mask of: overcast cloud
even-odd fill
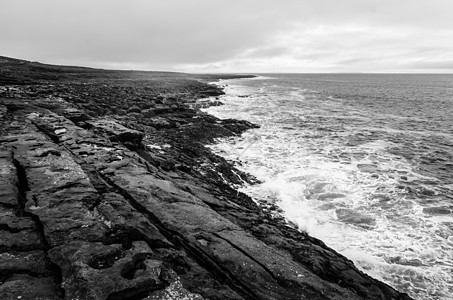
[[[50,63],[78,65],[108,68],[211,72],[453,72],[453,1],[449,0],[233,0],[226,1],[208,0],[0,0],[0,55],[8,56]]]

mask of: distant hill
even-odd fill
[[[160,77],[187,77],[187,74],[172,72],[131,71],[119,70],[109,70],[75,66],[53,65],[0,56],[0,84],[30,84],[37,83],[41,81],[64,80],[77,80],[103,77],[104,78],[119,78],[123,79],[128,77],[132,78],[143,79],[143,77],[149,77],[153,78]]]
[[[149,71],[138,71],[116,70],[99,69],[87,67],[58,65],[44,64],[39,62],[35,62],[2,56],[0,56],[0,84],[5,85],[17,85],[42,83],[44,81],[68,81],[105,78],[112,79],[151,80],[169,78],[183,78],[213,80],[222,78],[253,77],[253,75],[214,74],[191,74],[175,72]]]

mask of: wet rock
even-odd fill
[[[243,132],[248,129],[260,127],[256,125],[246,121],[241,120],[225,119],[223,120],[219,123],[229,130],[234,133],[239,134]]]
[[[389,259],[389,262],[393,264],[397,264],[401,265],[419,267],[425,265],[418,259],[410,259],[404,258],[400,256],[396,256],[398,257],[393,257]]]
[[[339,295],[344,293],[343,297],[354,299],[353,295],[346,291],[337,290],[335,286],[315,276],[283,254],[267,246],[246,233],[241,229],[215,212],[193,195],[181,190],[171,182],[157,179],[150,175],[143,166],[133,162],[116,166],[114,162],[110,167],[115,170],[115,175],[108,175],[113,183],[126,193],[134,198],[137,203],[158,219],[167,228],[189,243],[192,250],[198,243],[189,237],[202,235],[204,240],[209,241],[203,245],[203,251],[197,250],[199,256],[203,254],[204,260],[214,259],[226,269],[228,274],[234,274],[241,283],[240,289],[245,289],[250,296],[266,299],[271,299],[283,294],[288,299],[299,299],[303,295],[309,294],[315,297],[320,297],[318,285],[322,285],[325,292],[334,295]],[[294,270],[286,276],[279,277],[283,270]],[[277,267],[275,271],[268,271]],[[154,195],[151,198],[145,195]]]
[[[218,88],[214,87],[213,88],[207,89],[199,92],[199,94],[200,94],[207,97],[208,96],[218,96],[224,94],[222,90]]]

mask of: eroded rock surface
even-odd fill
[[[43,82],[41,78],[29,86],[32,76],[25,72],[23,85],[5,86],[0,91],[0,110],[0,299],[411,299],[360,271],[350,261],[325,245],[258,207],[249,197],[236,191],[233,187],[244,182],[253,183],[256,179],[235,169],[223,159],[211,153],[205,145],[220,137],[239,134],[255,125],[243,121],[220,120],[192,108],[200,96],[215,96],[221,93],[218,89],[190,79],[154,78],[124,81],[108,73],[98,73],[98,80]],[[10,75],[7,82],[18,82],[23,78]]]

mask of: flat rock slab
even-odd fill
[[[0,150],[0,204],[8,206],[14,207],[18,205],[18,191],[17,184],[18,186],[17,171],[13,161],[12,151],[4,150]],[[11,141],[15,139],[4,139],[2,144]]]
[[[28,187],[26,209],[28,213],[38,216],[44,228],[44,235],[50,246],[56,246],[71,240],[78,239],[101,240],[107,228],[100,218],[89,210],[89,206],[96,202],[99,196],[86,175],[77,163],[75,163],[70,154],[49,141],[42,133],[30,126],[28,134],[16,135],[18,141],[7,144],[14,149],[14,156],[26,173]]]
[[[24,230],[17,232],[11,232],[3,230],[0,230],[0,251],[5,251],[9,249],[17,250],[22,251],[26,251],[34,249],[43,249],[44,247],[41,242],[39,234],[33,230]]]
[[[28,299],[30,300],[35,299],[52,300],[63,299],[53,278],[51,277],[35,277],[25,274],[16,274],[8,279],[0,285],[0,299],[10,300],[23,299]]]
[[[134,239],[142,239],[155,248],[165,248],[174,247],[160,232],[147,218],[132,207],[122,196],[115,193],[107,193],[103,195],[102,200],[97,207],[97,211],[102,215],[105,221],[114,233],[114,239],[118,240],[130,238]]]
[[[214,211],[202,201],[191,194],[178,188],[172,182],[156,178],[148,172],[145,166],[133,160],[109,163],[106,170],[113,170],[104,173],[110,182],[132,197],[142,208],[155,217],[167,228],[178,235],[186,243],[201,256],[205,255],[207,259],[215,259],[217,263],[227,269],[228,276],[234,276],[242,283],[249,294],[262,299],[273,299],[279,295],[285,295],[285,299],[299,299],[310,291],[315,298],[330,294],[330,299],[360,299],[357,295],[337,287],[310,272],[289,257],[276,249],[272,249]],[[243,240],[246,246],[254,251],[248,251],[238,242]],[[293,270],[292,276],[288,272],[283,276],[282,270]],[[220,233],[229,235],[233,240],[222,237]],[[281,264],[281,269],[276,269],[276,265]],[[293,289],[288,289],[289,284]],[[197,242],[201,240],[209,242]]]
[[[142,132],[128,128],[112,120],[104,119],[97,119],[99,120],[90,121],[86,122],[95,129],[105,133],[109,134],[112,141],[119,141],[129,148],[139,148],[144,135]]]
[[[89,119],[89,118],[86,113],[81,110],[74,108],[67,108],[63,110],[63,115],[67,118],[76,123],[85,121]]]
[[[32,274],[37,277],[45,277],[52,276],[52,273],[49,268],[49,264],[50,262],[45,252],[40,250],[33,250],[35,251],[19,252],[8,252],[0,253],[0,273],[5,276],[9,274],[19,273],[23,273]]]
[[[167,286],[165,282],[165,268],[161,260],[153,259],[153,252],[145,242],[133,242],[131,249],[125,250],[120,244],[104,245],[100,243],[72,242],[65,245],[53,248],[49,252],[50,257],[63,271],[63,285],[68,299],[125,299],[163,289]]]

